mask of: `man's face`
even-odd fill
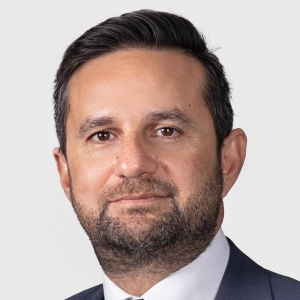
[[[221,219],[216,226],[222,191],[222,178],[217,152],[217,143],[213,122],[203,97],[203,88],[205,80],[204,68],[197,60],[184,54],[168,51],[132,50],[116,52],[93,60],[83,65],[71,78],[69,89],[70,112],[66,123],[67,141],[67,170],[63,171],[62,181],[66,194],[72,202],[81,223],[89,235],[95,247],[102,242],[97,240],[101,224],[113,235],[118,232],[130,236],[132,243],[142,243],[149,239],[149,232],[154,232],[153,236],[163,235],[159,230],[179,215],[177,222],[184,222],[184,218],[191,219],[202,219],[201,228],[211,219],[214,228],[210,228],[210,237],[220,227]],[[168,231],[165,235],[173,234]]]

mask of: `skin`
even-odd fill
[[[205,72],[203,66],[197,60],[182,53],[166,51],[140,50],[134,49],[129,51],[120,51],[100,57],[86,63],[72,76],[69,87],[70,112],[66,124],[67,140],[67,159],[58,148],[54,149],[54,154],[63,189],[70,200],[70,180],[72,179],[73,192],[80,204],[84,214],[96,218],[103,209],[103,204],[97,197],[100,191],[117,184],[127,178],[143,178],[150,177],[160,180],[168,180],[177,186],[179,194],[179,205],[183,210],[191,192],[199,189],[207,180],[213,176],[218,157],[216,136],[213,121],[203,99],[202,85],[205,81]],[[148,226],[171,207],[170,199],[165,195],[142,193],[127,194],[111,199],[108,211],[109,216],[116,217],[122,215],[123,224],[137,232],[141,226]],[[245,158],[246,148],[246,135],[241,129],[234,129],[223,144],[220,156],[224,183],[222,197],[226,195],[238,177]],[[156,283],[174,271],[165,269],[157,274],[150,275],[146,268],[124,278],[110,274],[110,278],[128,293],[140,296]],[[133,216],[129,212],[132,207],[147,208],[147,213]],[[220,228],[224,213],[222,204],[215,234]]]

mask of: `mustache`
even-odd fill
[[[174,198],[178,195],[178,189],[173,183],[166,181],[159,180],[154,178],[142,178],[136,179],[131,178],[127,178],[119,183],[112,186],[107,187],[100,193],[100,198],[104,199],[108,202],[113,201],[118,198],[124,195],[133,194],[138,194],[147,193],[156,194],[160,196]]]

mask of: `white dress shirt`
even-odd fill
[[[211,300],[215,299],[218,290],[228,262],[230,250],[229,245],[221,229],[220,229],[208,248],[197,258],[192,262],[159,282],[149,289],[145,294],[140,297],[133,296],[127,293],[115,284],[104,274],[103,283],[105,300],[123,300],[128,298],[135,299],[154,300],[165,299],[180,300],[184,299],[195,300]]]

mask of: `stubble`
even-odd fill
[[[90,239],[97,257],[105,273],[111,276],[118,276],[118,274],[131,273],[138,269],[147,269],[147,272],[155,274],[169,270],[173,272],[194,260],[198,256],[207,248],[215,235],[222,197],[223,179],[220,164],[218,164],[213,175],[186,199],[184,207],[179,206],[179,190],[173,183],[152,178],[124,179],[120,184],[107,188],[101,192],[98,203],[104,203],[101,211],[96,218],[86,214],[84,208],[76,198],[71,185],[71,198],[74,209],[80,222]],[[123,195],[137,193],[152,193],[162,195],[170,199],[169,209],[158,212],[150,206],[138,206],[121,210],[119,215],[113,217],[110,212],[111,200]],[[129,218],[131,222],[125,222]]]

